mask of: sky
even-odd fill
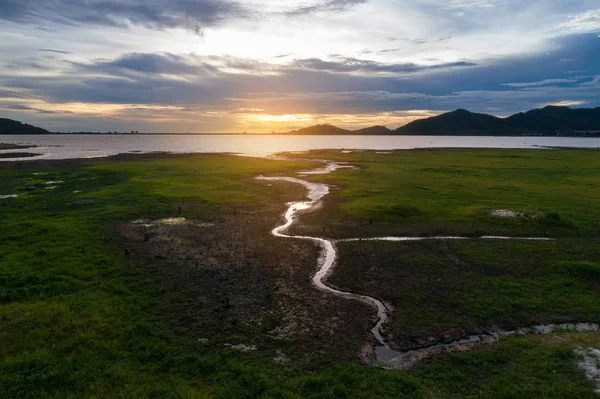
[[[394,129],[411,121],[459,108],[502,116],[548,105],[595,107],[600,105],[600,2],[596,0],[359,0],[237,0],[0,0],[0,117],[12,118],[56,131],[222,132],[268,133],[285,131],[326,122],[351,130],[379,124]]]

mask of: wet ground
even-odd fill
[[[31,145],[22,145],[7,143],[0,143],[0,150],[11,150],[22,149],[33,148],[37,146]]]
[[[375,316],[368,305],[317,291],[311,283],[311,277],[315,273],[320,250],[317,245],[309,241],[283,239],[269,234],[274,226],[282,223],[286,202],[305,198],[305,188],[292,183],[279,183],[257,182],[270,191],[273,201],[258,207],[237,206],[223,209],[208,220],[185,219],[185,203],[181,207],[181,214],[170,219],[125,221],[117,221],[114,226],[125,240],[113,244],[137,262],[142,262],[162,289],[154,313],[166,327],[179,335],[215,346],[230,347],[242,344],[278,358],[300,362],[323,360],[371,360],[369,350],[363,351],[364,344],[373,340],[369,333]]]
[[[3,152],[1,153],[0,154],[0,158],[29,158],[38,156],[43,155],[38,153],[20,152]]]

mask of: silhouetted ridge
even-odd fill
[[[13,120],[4,118],[0,118],[0,134],[49,134],[50,132],[42,128],[37,127],[27,124],[22,123],[18,121]]]
[[[289,132],[289,134],[306,135],[377,135],[394,134],[393,131],[384,126],[376,126],[355,130],[351,130],[340,128],[330,124],[320,124],[308,127]]]
[[[490,115],[477,113],[473,113],[464,109],[457,109],[457,110],[429,118],[414,121],[396,130],[397,133],[412,134],[466,134],[478,132],[500,133],[505,129],[506,123],[503,119]]]
[[[461,109],[425,119],[417,120],[397,129],[396,134],[415,135],[595,135],[600,135],[600,107],[589,109],[572,109],[568,107],[556,106],[548,106],[541,109],[537,109],[513,115],[507,118],[499,118],[491,115],[474,113]]]
[[[386,135],[393,134],[393,131],[388,128],[384,126],[377,125],[377,126],[370,127],[356,130],[352,131],[351,134],[370,135]]]
[[[600,107],[589,109],[582,108],[580,109],[572,109],[567,107],[553,106],[548,106],[541,109],[537,109],[513,115],[506,119],[509,123],[524,129],[535,130],[578,130],[587,131],[600,130]]]
[[[334,126],[330,124],[320,124],[308,127],[289,132],[290,134],[307,135],[341,135],[350,134],[351,131]]]

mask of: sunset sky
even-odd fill
[[[600,2],[596,0],[517,1],[513,0],[348,0],[276,1],[254,0],[227,1],[211,0],[0,0],[0,117],[12,118],[57,131],[227,132],[260,132],[285,131],[318,123],[331,123],[344,128],[359,128],[379,124],[395,128],[417,118],[460,108],[503,116],[552,103],[589,108],[600,105]]]

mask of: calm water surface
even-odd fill
[[[161,151],[165,152],[182,153],[203,152],[207,153],[228,152],[254,156],[265,156],[284,151],[302,151],[316,149],[348,149],[357,150],[362,149],[385,150],[441,147],[446,148],[468,147],[475,148],[532,148],[548,146],[571,147],[600,148],[600,138],[546,137],[480,137],[458,136],[278,136],[256,135],[70,135],[0,135],[0,143],[29,144],[38,145],[36,149],[12,150],[1,150],[0,154],[8,152],[35,152],[43,155],[31,159],[58,159],[96,157],[103,157],[123,153],[145,153]],[[0,160],[14,160],[13,157]]]

